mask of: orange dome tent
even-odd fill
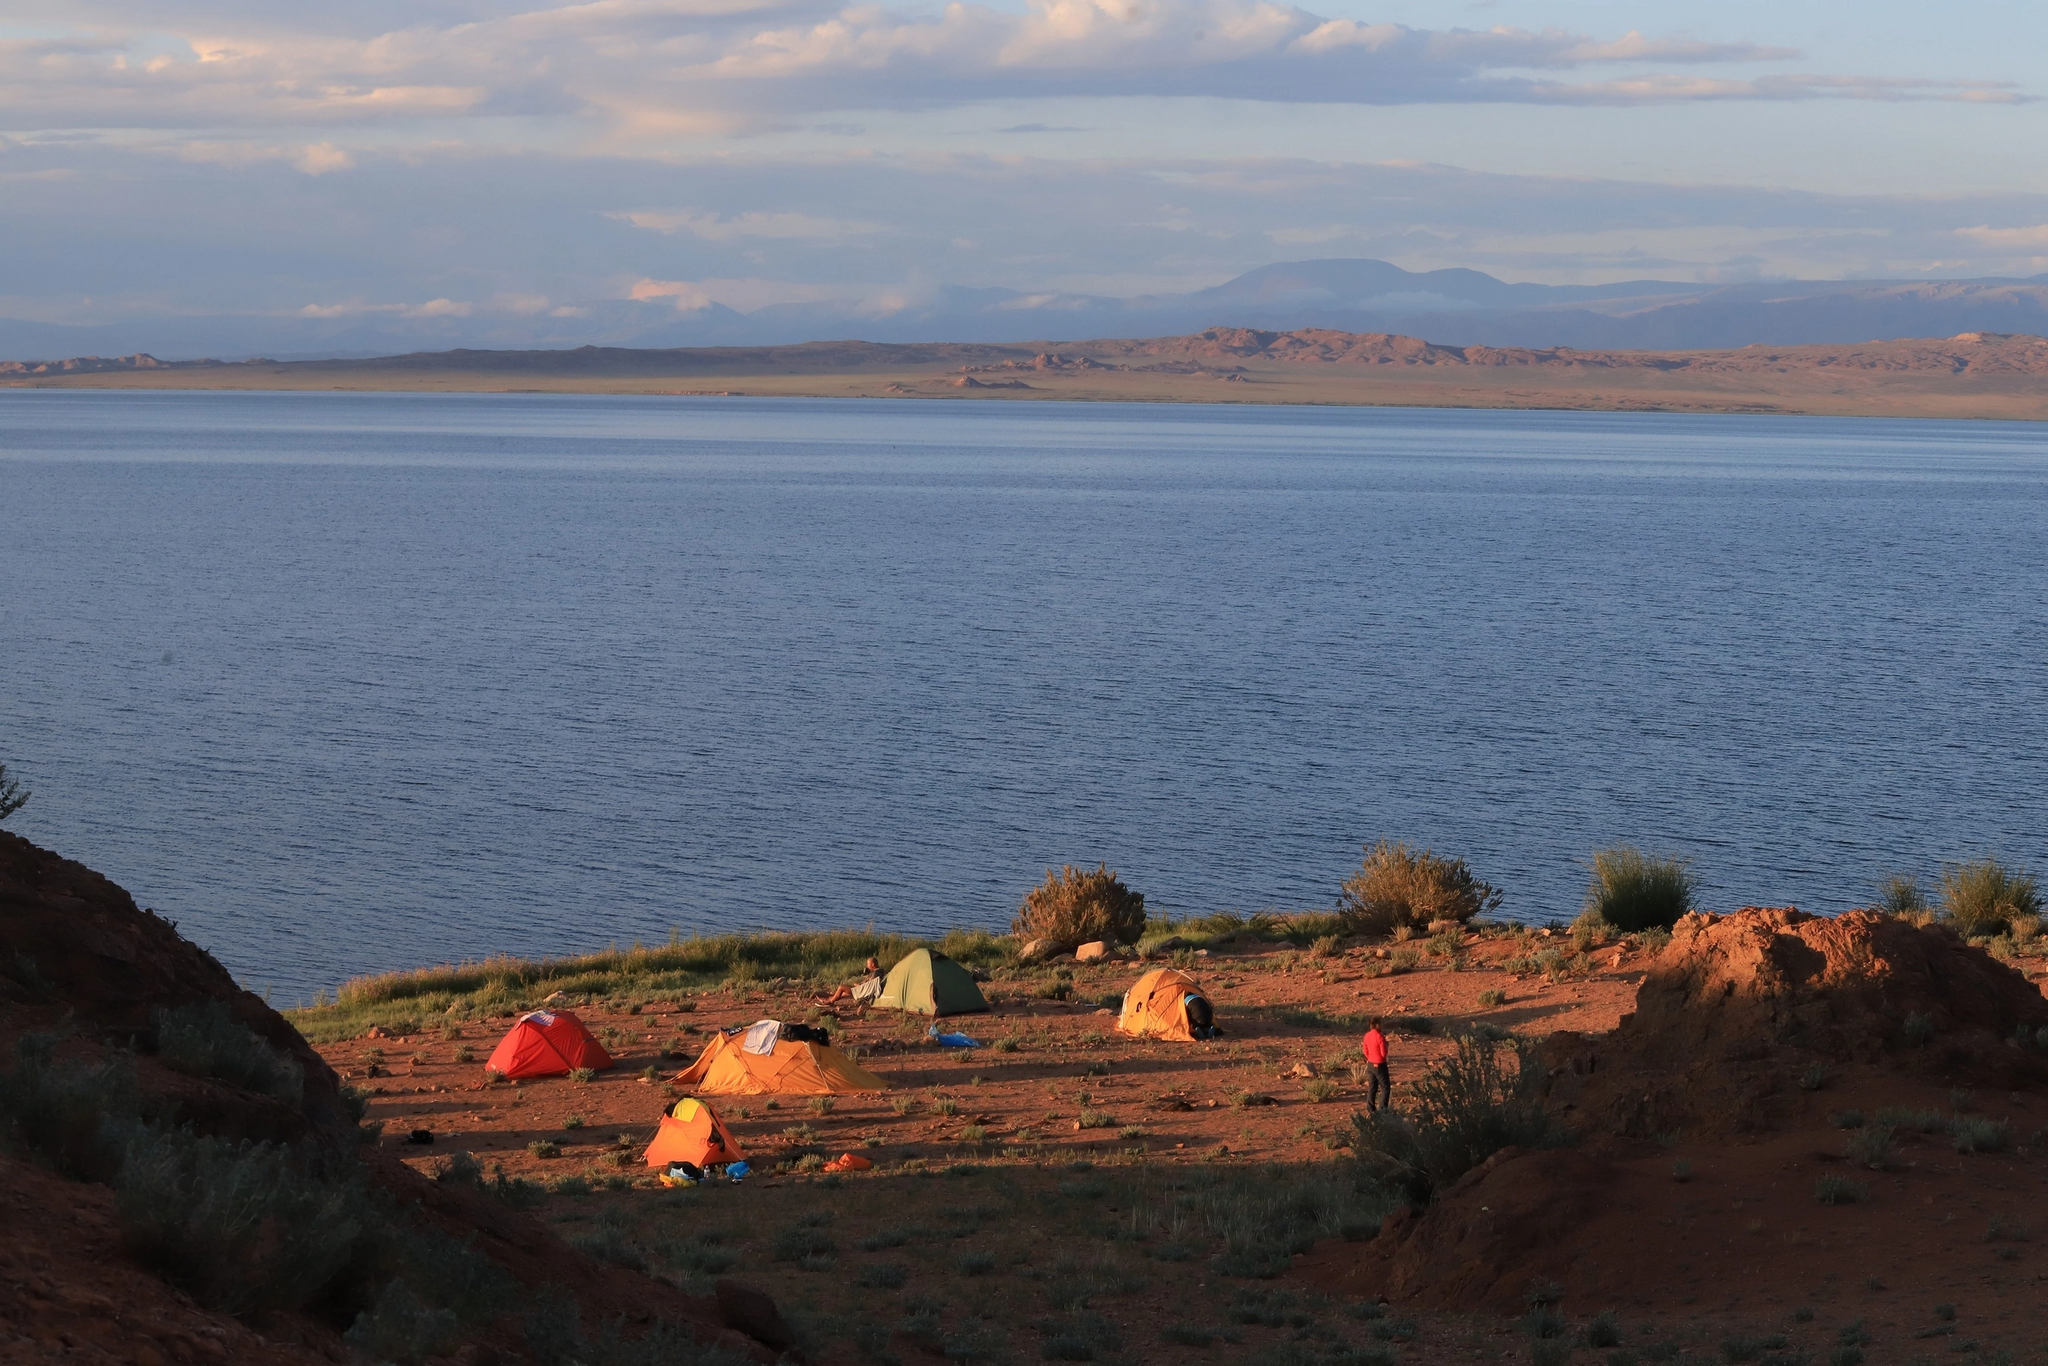
[[[747,1052],[738,1038],[714,1034],[696,1061],[674,1079],[676,1085],[704,1094],[762,1095],[767,1094],[830,1094],[889,1089],[887,1081],[861,1068],[831,1045],[781,1040],[775,1043],[772,1055]]]
[[[486,1068],[512,1079],[566,1075],[576,1068],[607,1070],[616,1064],[575,1015],[567,1011],[542,1011],[521,1015],[487,1061]]]
[[[1205,993],[1193,977],[1174,969],[1160,968],[1143,974],[1127,993],[1116,1027],[1119,1032],[1140,1037],[1156,1037],[1170,1040],[1193,1041],[1213,1031],[1213,1015]],[[1189,997],[1201,1002],[1191,1020]]]
[[[701,1168],[741,1161],[745,1156],[738,1142],[709,1105],[691,1098],[682,1098],[662,1117],[657,1132],[644,1154],[645,1165],[660,1168],[674,1162],[685,1162]]]

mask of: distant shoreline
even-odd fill
[[[659,350],[587,347],[566,351],[455,351],[336,361],[160,362],[149,356],[0,363],[0,387],[232,391],[625,394],[683,396],[974,399],[1693,413],[2048,421],[2048,340],[2027,335],[1968,333],[1953,338],[1711,351],[1605,351],[1441,346],[1391,334],[1217,329],[1183,337],[1013,344],[819,342],[793,346]]]

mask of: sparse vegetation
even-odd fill
[[[1353,1150],[1364,1176],[1418,1204],[1505,1146],[1552,1146],[1563,1137],[1535,1098],[1541,1069],[1529,1064],[1520,1042],[1507,1049],[1516,1059],[1512,1072],[1500,1066],[1501,1043],[1468,1037],[1458,1039],[1454,1052],[1429,1070],[1410,1090],[1411,1114],[1405,1117],[1390,1111],[1354,1115]]]
[[[1884,877],[1878,884],[1876,909],[1886,914],[1906,919],[1923,920],[1932,913],[1925,889],[1918,875],[1913,873],[1896,873]]]
[[[1143,895],[1132,891],[1103,864],[1093,871],[1066,865],[1057,871],[1048,870],[1045,880],[1027,894],[1013,924],[1013,933],[1021,940],[1042,939],[1066,949],[1097,940],[1134,945],[1143,936],[1146,920]]]
[[[26,805],[32,795],[28,790],[23,789],[18,781],[10,778],[5,764],[0,762],[0,822],[4,822],[10,816]]]
[[[1310,1103],[1322,1104],[1334,1099],[1341,1093],[1341,1086],[1335,1081],[1329,1078],[1318,1077],[1305,1080],[1302,1088],[1304,1096]]]
[[[1504,893],[1475,877],[1463,859],[1435,855],[1430,849],[1412,850],[1405,843],[1382,840],[1366,849],[1361,868],[1341,885],[1340,910],[1348,933],[1390,934],[1398,928],[1423,930],[1436,921],[1465,922],[1498,908]]]
[[[1597,851],[1590,860],[1590,876],[1585,909],[1623,932],[1640,932],[1655,928],[1668,929],[1692,907],[1696,884],[1684,860],[1655,857],[1628,845]]]
[[[1861,1202],[1868,1198],[1868,1188],[1865,1183],[1843,1176],[1827,1175],[1818,1179],[1815,1190],[1816,1198],[1822,1205],[1831,1206]]]
[[[272,1048],[245,1026],[235,1020],[225,1002],[214,1000],[152,1012],[159,1058],[168,1066],[190,1074],[214,1077],[257,1092],[295,1103],[303,1090],[303,1071],[296,1061]]]
[[[2035,920],[2043,907],[2035,878],[2022,872],[2007,869],[1995,859],[1986,859],[1952,866],[1943,872],[1940,885],[1942,919],[1967,939],[2009,931],[2015,923]]]
[[[1481,1008],[1492,1008],[1507,1005],[1508,999],[1507,991],[1497,988],[1491,988],[1478,993],[1477,1002]]]
[[[1853,1164],[1873,1170],[1887,1170],[1895,1163],[1894,1132],[1891,1128],[1882,1126],[1852,1128],[1847,1141],[1847,1157]]]

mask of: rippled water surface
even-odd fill
[[[356,972],[492,952],[551,953],[724,927],[1000,925],[1047,863],[1105,859],[1166,912],[1326,905],[1367,838],[1394,834],[1467,855],[1524,918],[1574,913],[1590,849],[1626,840],[1691,856],[1713,907],[1786,902],[1828,911],[1866,900],[1878,875],[1992,850],[2040,868],[2048,839],[2048,432],[2019,425],[1577,414],[528,396],[214,395],[0,391],[0,756],[36,793],[8,827],[92,863],[171,916],[250,984],[299,1000]]]

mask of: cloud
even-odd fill
[[[1020,10],[956,0],[938,10],[825,0],[602,0],[508,13],[456,0],[332,7],[191,4],[171,7],[84,0],[65,9],[70,32],[0,39],[0,126],[24,129],[214,130],[259,127],[462,127],[487,118],[498,138],[516,125],[545,140],[566,134],[665,139],[752,128],[825,111],[914,110],[997,99],[1172,96],[1372,105],[1506,102],[1611,105],[1743,100],[1923,100],[2013,103],[2032,95],[2002,82],[1828,73],[1697,75],[1698,67],[1778,63],[1799,55],[1779,46],[1509,27],[1429,29],[1328,17],[1280,0],[1027,0]],[[1627,75],[1591,78],[1618,65]]]
[[[302,172],[310,176],[317,176],[352,168],[355,164],[354,159],[349,153],[329,141],[306,146],[293,163]]]
[[[1997,228],[1983,225],[1956,229],[1956,234],[1982,246],[2019,252],[2048,252],[2048,223],[2025,227]]]
[[[748,212],[730,216],[696,209],[609,212],[606,216],[666,235],[686,232],[706,241],[727,241],[752,238],[824,241],[888,231],[880,224],[824,218],[793,212]]]

